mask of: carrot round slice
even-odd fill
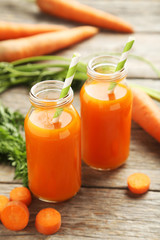
[[[132,192],[136,194],[142,194],[146,192],[147,191],[148,191],[150,184],[150,179],[146,174],[140,173],[135,173],[131,175],[128,177],[127,184],[128,182],[128,187],[130,190]]]
[[[41,234],[49,235],[55,233],[60,229],[61,223],[61,217],[60,213],[56,210],[52,208],[45,208],[47,209],[43,209],[37,214],[35,222],[35,226],[38,232],[43,233]]]
[[[13,189],[10,193],[10,200],[13,201],[20,201],[28,206],[29,206],[32,200],[30,190],[29,192],[28,188],[24,187],[17,187]]]
[[[29,212],[27,206],[21,202],[17,201],[10,201],[3,210],[1,214],[1,220],[4,226],[8,229],[14,231],[18,231],[23,229],[27,226],[29,219]]]
[[[6,196],[2,195],[0,195],[0,220],[1,218],[1,213],[2,211],[9,201],[9,200]]]

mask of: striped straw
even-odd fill
[[[122,53],[119,61],[115,70],[115,72],[122,70],[126,62],[130,51],[134,43],[135,39],[133,37],[129,37],[127,43],[126,43]],[[108,92],[111,93],[113,92],[115,87],[118,84],[115,82],[111,82],[108,89]]]
[[[67,95],[72,83],[76,70],[77,66],[79,61],[80,55],[79,53],[74,53],[72,58],[71,61],[67,74],[64,84],[64,85],[60,94],[60,95],[59,99],[63,98]],[[55,123],[59,121],[59,118],[63,110],[63,108],[57,108],[55,113],[53,117],[52,123]]]

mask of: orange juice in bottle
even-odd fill
[[[81,140],[82,148],[82,158],[86,164],[96,169],[103,170],[109,170],[114,169],[122,165],[128,157],[129,153],[131,122],[132,95],[130,88],[126,84],[126,68],[123,68],[121,71],[115,72],[115,70],[118,59],[110,56],[100,56],[93,59],[89,62],[87,71],[89,78],[83,86],[80,93],[81,105],[81,126],[82,142]],[[116,82],[117,84],[113,93],[109,93],[108,89],[110,82]]]
[[[59,96],[63,86],[63,82],[52,80],[41,82],[33,86],[30,92],[30,101],[32,105],[25,119],[25,131],[26,141],[27,159],[28,169],[29,187],[33,194],[43,201],[57,202],[64,201],[74,196],[79,191],[81,184],[81,166],[80,133],[80,118],[77,112],[72,105],[73,97],[73,92],[71,87],[67,96],[63,98],[59,99]],[[56,108],[62,108],[63,110],[58,122],[53,123],[53,118]]]

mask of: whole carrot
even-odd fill
[[[100,27],[111,30],[120,32],[131,33],[133,32],[133,29],[131,25],[119,18],[115,16],[110,14],[82,4],[77,1],[71,0],[41,0],[37,0],[37,3],[41,10],[52,15],[71,20]]]
[[[156,104],[153,101],[145,92],[140,89],[136,88],[132,88],[133,96],[133,102],[132,115],[132,119],[136,122],[147,132],[158,141],[160,142],[160,110]]]
[[[63,49],[77,43],[94,35],[98,32],[98,29],[94,27],[88,26],[80,26],[82,27],[78,27],[57,32],[53,33],[47,33],[39,34],[34,36],[23,38],[11,40],[8,40],[0,42],[0,61],[8,61],[8,62],[28,57],[44,55],[58,50]]]
[[[34,24],[16,23],[10,22],[0,21],[0,40],[14,39],[23,37],[30,36],[42,33],[58,31],[62,30],[67,29],[66,27],[61,25],[47,24]]]

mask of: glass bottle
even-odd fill
[[[30,91],[30,97],[31,107],[25,119],[25,131],[26,141],[27,159],[28,169],[29,187],[33,194],[40,199],[45,201],[56,202],[64,201],[74,196],[80,188],[81,184],[81,161],[80,138],[80,117],[72,104],[73,98],[73,92],[71,87],[67,96],[63,98],[59,99],[60,93],[63,86],[63,82],[54,80],[48,80],[35,84]],[[58,108],[63,109],[62,113],[59,118],[59,121],[55,123],[52,122],[55,111]]]
[[[129,153],[131,123],[132,95],[130,88],[126,85],[126,79],[127,71],[125,66],[121,71],[115,72],[115,69],[118,62],[118,58],[110,56],[99,56],[94,58],[89,62],[87,70],[88,75],[88,79],[82,88],[80,93],[81,105],[81,119],[82,149],[82,158],[84,162],[93,168],[101,170],[109,170],[117,168],[123,164],[128,157]],[[108,92],[108,88],[111,83],[116,83],[116,87],[112,93]]]

